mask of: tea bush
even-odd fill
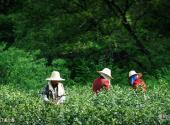
[[[3,47],[1,47],[0,60],[1,73],[0,78],[0,82],[5,84],[9,84],[9,83],[17,86],[21,88],[25,88],[28,89],[32,88],[33,89],[37,87],[39,85],[41,85],[45,77],[46,75],[47,77],[48,70],[45,65],[46,63],[45,59],[36,59],[36,54],[37,56],[38,52],[30,53],[31,52],[26,52],[22,50],[15,48],[10,48],[3,51]]]
[[[69,69],[68,68],[68,62],[66,60],[62,59],[58,58],[60,59],[56,59],[52,61],[51,71],[52,70],[56,70],[60,72],[62,78],[69,80],[71,82],[73,82],[70,78],[71,73]],[[69,84],[68,82],[67,84]]]
[[[17,88],[32,89],[43,87],[41,86],[47,83],[43,83],[45,82],[45,78],[49,76],[53,70],[56,70],[60,71],[64,79],[69,79],[70,75],[68,68],[67,70],[67,65],[65,60],[61,59],[57,59],[53,61],[52,66],[46,66],[46,60],[42,58],[40,59],[36,56],[40,53],[38,51],[36,52],[26,52],[20,49],[15,48],[11,48],[5,49],[6,46],[4,45],[0,45],[0,69],[0,83],[3,84],[10,84],[15,85]]]
[[[143,92],[136,93],[129,87],[121,87],[117,85],[112,86],[110,92],[102,91],[98,96],[94,95],[91,91],[91,86],[80,86],[76,85],[74,86],[66,87],[67,96],[67,100],[65,104],[61,105],[52,105],[44,104],[40,96],[37,91],[20,91],[13,87],[8,85],[1,85],[0,88],[1,93],[0,94],[0,106],[1,104],[0,110],[1,110],[0,114],[1,118],[11,118],[15,119],[14,124],[33,124],[37,125],[42,124],[87,124],[85,125],[94,124],[143,124],[169,124],[170,122],[168,119],[161,119],[159,116],[162,114],[166,115],[170,114],[170,93],[167,87],[166,80],[163,81],[159,80],[161,86],[154,88],[150,85],[146,94],[141,93]]]

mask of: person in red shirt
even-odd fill
[[[108,91],[110,88],[110,81],[112,78],[111,74],[111,70],[107,68],[105,68],[101,71],[97,71],[101,76],[94,80],[92,88],[94,93],[95,92],[97,94],[100,92],[103,87]]]
[[[132,69],[129,73],[129,81],[135,91],[136,89],[137,91],[138,87],[141,87],[142,91],[146,92],[146,90],[147,88],[145,83],[143,79],[141,79],[142,77],[142,73],[137,73],[133,70]]]

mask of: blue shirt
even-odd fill
[[[137,79],[137,74],[133,75],[129,78],[129,80],[131,85],[133,85],[135,80]]]

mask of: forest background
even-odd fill
[[[170,63],[170,2],[167,0],[0,0],[0,86],[2,92],[0,96],[6,99],[1,99],[0,102],[3,111],[0,115],[0,119],[8,117],[15,117],[16,124],[27,118],[24,122],[32,123],[46,123],[50,122],[54,123],[77,124],[91,124],[91,122],[110,124],[129,124],[133,121],[135,124],[144,123],[166,123],[170,120],[159,121],[157,117],[161,114],[170,115],[169,101]],[[54,69],[60,71],[62,77],[66,79],[64,83],[66,90],[70,95],[70,99],[66,106],[60,107],[55,111],[48,112],[37,96],[38,91],[46,84],[45,78],[49,76]],[[143,96],[142,95],[137,99],[133,97],[125,96],[131,93],[128,81],[128,72],[132,69],[143,73],[143,77],[146,81],[148,88],[148,98],[153,98],[153,100],[143,101],[144,109],[143,113],[135,111],[137,113],[135,119],[131,116],[135,115],[131,111],[133,107],[127,99],[132,99],[137,107]],[[108,95],[102,95],[98,98],[94,97],[91,99],[91,88],[93,80],[98,76],[97,72],[105,67],[110,68],[114,79],[111,81],[113,89]],[[112,107],[121,106],[122,110],[118,108],[111,111],[109,106],[104,110],[100,109],[101,114],[97,115],[100,105],[107,103]],[[30,115],[33,110],[28,110],[30,107],[35,110],[36,105],[40,108],[37,112],[45,112],[34,116]],[[43,121],[47,115],[60,113],[54,120],[51,115],[48,120]],[[90,101],[84,104],[84,108],[80,106],[83,102],[83,98],[90,99]],[[37,101],[34,106],[30,106],[32,97]],[[89,96],[84,95],[77,97],[79,93],[84,93],[86,90]],[[87,117],[92,111],[96,117]],[[102,116],[102,113],[109,116],[109,120]],[[113,97],[114,101],[109,102],[109,96]],[[12,89],[14,95],[7,96]],[[25,106],[26,102],[30,104],[27,110]],[[71,101],[77,102],[79,104],[72,105]],[[121,98],[125,99],[122,103],[119,102]],[[15,110],[11,107],[18,104]],[[79,113],[80,109],[86,113]],[[149,108],[153,104],[153,110]],[[27,114],[21,115],[23,111]],[[113,114],[113,112],[118,112],[118,114]],[[24,106],[23,110],[19,109]],[[63,109],[67,109],[64,113]],[[17,98],[20,100],[18,103]]]

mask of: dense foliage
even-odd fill
[[[36,92],[31,91],[27,92],[23,91],[22,92],[15,89],[10,86],[1,86],[0,91],[1,91],[0,95],[1,99],[0,101],[1,107],[0,106],[1,111],[0,114],[2,118],[12,118],[15,120],[15,124],[68,124],[88,124],[86,125],[93,124],[168,124],[169,120],[165,119],[161,119],[160,115],[165,115],[170,113],[170,108],[169,110],[170,103],[169,92],[166,87],[166,81],[160,81],[160,86],[156,88],[149,87],[148,92],[144,95],[140,93],[135,94],[129,87],[125,87],[113,86],[108,94],[104,92],[96,96],[91,93],[91,86],[72,86],[66,89],[68,93],[67,102],[63,105],[45,105],[40,98]]]
[[[0,43],[0,72],[0,123],[5,118],[14,118],[16,124],[74,124],[168,124],[170,119],[162,119],[158,116],[162,114],[170,117],[170,102],[169,98],[170,68],[170,2],[166,0],[75,0],[0,0]],[[64,85],[68,94],[68,101],[63,105],[58,106],[54,105],[45,105],[40,98],[40,90],[47,84],[45,80],[53,70],[58,70],[66,80]],[[104,92],[97,96],[93,95],[91,91],[91,87],[92,81],[99,75],[95,72],[105,67],[111,68],[114,79],[111,81],[112,85],[111,91],[107,93]],[[146,81],[148,88],[147,94],[139,93],[135,94],[130,88],[127,81],[128,71],[132,69],[143,73],[143,77]]]
[[[169,11],[170,5],[168,0],[121,0],[117,1],[113,0],[87,0],[83,1],[79,0],[69,0],[71,1],[63,0],[55,0],[51,1],[47,0],[27,0],[23,1],[19,0],[11,0],[5,1],[1,0],[0,9],[1,9],[0,18],[0,41],[3,41],[7,43],[7,47],[12,46],[19,47],[28,51],[36,50],[40,50],[40,57],[46,58],[49,64],[57,58],[63,58],[70,62],[69,67],[76,67],[85,63],[92,62],[96,65],[96,64],[100,63],[99,59],[103,59],[106,66],[108,61],[121,68],[128,70],[132,68],[135,68],[141,71],[152,72],[151,71],[159,66],[163,66],[169,64],[169,53],[170,55],[169,47],[169,34],[170,10]],[[71,69],[72,79],[78,75],[73,68]]]
[[[145,94],[141,92],[135,93],[128,85],[127,78],[127,74],[123,73],[123,71],[115,68],[112,69],[115,78],[112,81],[112,86],[109,92],[104,91],[97,96],[92,93],[91,88],[91,82],[86,81],[80,76],[74,80],[69,79],[69,71],[66,67],[66,61],[59,59],[55,60],[51,67],[45,65],[46,61],[43,59],[36,59],[36,53],[32,54],[15,48],[11,48],[3,51],[6,46],[1,46],[1,51],[0,58],[4,60],[0,64],[1,70],[1,74],[0,97],[1,98],[0,103],[1,106],[0,109],[1,122],[6,123],[4,120],[6,118],[8,123],[13,122],[16,124],[24,123],[22,124],[133,124],[168,124],[169,120],[165,118],[162,118],[162,115],[166,115],[170,113],[169,107],[170,102],[169,81],[170,83],[169,74],[169,67],[165,67],[155,72],[155,77],[151,77],[150,75],[145,76],[148,88],[148,92]],[[55,68],[62,71],[62,75],[67,79],[64,83],[67,95],[67,100],[65,104],[61,105],[48,105],[43,102],[41,96],[41,91],[44,85],[46,84],[44,80],[50,72]],[[96,66],[96,67],[100,68],[100,65]],[[95,78],[96,75],[91,75]]]

